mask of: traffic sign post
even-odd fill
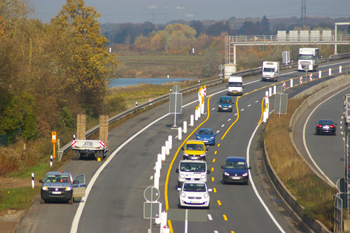
[[[150,219],[150,233],[152,233],[152,219],[155,218],[159,217],[159,204],[161,203],[157,202],[158,200],[160,195],[158,189],[152,186],[148,186],[144,191],[144,197],[146,201],[145,203],[144,201],[144,219]]]
[[[182,93],[180,93],[180,87],[176,85],[173,88],[173,93],[170,93],[169,96],[169,112],[170,114],[174,114],[174,124],[172,128],[177,128],[176,123],[176,115],[182,113]]]

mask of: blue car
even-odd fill
[[[232,112],[233,104],[234,104],[231,97],[227,96],[221,96],[218,103],[218,112],[223,111],[227,111]]]
[[[227,157],[224,165],[221,166],[222,169],[224,169],[223,176],[223,183],[225,184],[232,183],[236,183],[249,184],[249,171],[247,171],[251,168],[247,166],[246,159],[243,157]]]
[[[200,140],[204,142],[205,145],[215,145],[215,139],[216,135],[212,129],[208,128],[203,128],[199,129],[198,133],[194,134],[196,135],[196,140]]]

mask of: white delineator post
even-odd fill
[[[32,175],[32,186],[33,190],[35,186],[34,176],[35,176],[33,172]]]
[[[194,125],[194,116],[193,113],[190,117],[190,122],[189,126],[193,127]]]
[[[272,94],[272,87],[269,87],[269,98]]]
[[[155,223],[159,225],[160,223],[161,225],[161,220],[162,214],[161,216],[162,210],[162,204],[160,201],[159,206],[159,210],[158,214],[159,212],[159,217],[157,218],[155,218]]]
[[[276,92],[276,85],[274,85],[273,88],[273,93],[275,96]]]
[[[166,158],[165,147],[166,146],[162,146],[161,149],[161,153],[163,158]]]
[[[160,171],[162,168],[162,156],[163,155],[159,154],[157,156],[157,161]]]
[[[53,163],[53,155],[50,155],[50,167],[52,167]]]
[[[201,107],[199,103],[197,110],[198,112],[198,118],[202,117],[201,116]]]
[[[301,75],[299,79],[299,84],[302,84],[303,82],[303,77]]]
[[[293,87],[293,79],[290,79],[290,88]]]
[[[167,228],[167,212],[161,212],[161,224],[160,222],[161,226],[160,224],[161,233],[165,233],[164,230],[165,229]]]
[[[339,66],[339,73],[342,73],[342,66]]]
[[[309,81],[312,81],[312,74],[310,74],[309,77]]]
[[[172,148],[172,135],[168,135],[169,147],[170,151]]]
[[[165,143],[165,152],[168,157],[170,154],[169,142],[167,140]]]
[[[184,121],[183,124],[183,133],[186,134],[187,132],[187,121]]]
[[[154,174],[154,187],[158,189],[159,189],[159,174],[157,173],[157,169],[156,172]]]
[[[319,78],[323,77],[322,76],[322,71],[320,69],[319,74]]]
[[[329,76],[331,76],[332,70],[331,72],[331,68],[329,68]]]
[[[178,127],[178,140],[182,140],[182,128],[180,127]]]

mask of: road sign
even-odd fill
[[[176,86],[173,86],[173,92],[178,92],[176,93],[180,92],[180,87],[178,85],[174,85]]]
[[[159,202],[144,202],[144,210],[143,215],[144,219],[152,219],[159,218]]]
[[[287,112],[288,94],[277,93],[275,96],[275,100],[274,111],[276,114],[286,114]]]
[[[159,197],[160,196],[159,191],[156,187],[152,186],[147,187],[144,191],[144,197],[147,202],[151,202],[158,201]]]
[[[169,96],[169,113],[172,114],[181,114],[182,112],[182,93],[170,93]]]

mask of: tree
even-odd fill
[[[190,27],[194,28],[196,30],[196,34],[195,37],[198,38],[203,31],[204,33],[204,27],[202,22],[198,20],[193,20],[191,21],[190,22]]]
[[[209,47],[211,48],[206,49],[205,57],[205,61],[202,68],[202,75],[205,77],[211,77],[218,73],[218,68],[220,64],[223,64],[223,55],[219,52],[218,48],[213,47]]]
[[[101,36],[100,25],[97,19],[101,16],[92,6],[85,7],[84,0],[68,0],[59,13],[50,23],[57,25],[61,34],[67,31],[70,31],[74,40],[73,52],[70,59],[71,65],[68,66],[66,73],[70,85],[73,92],[79,96],[80,102],[86,111],[93,116],[97,116],[102,110],[102,105],[107,83],[106,79],[112,75],[118,63],[114,56],[108,53],[105,44],[109,41],[103,36]]]
[[[261,21],[260,26],[261,24],[261,33],[264,35],[271,35],[270,25],[269,21],[264,14],[262,21],[261,19]]]
[[[226,33],[231,34],[231,29],[229,23],[226,21],[225,23],[221,22],[218,22],[211,25],[207,28],[206,33],[208,35],[216,36],[220,36],[222,32],[228,32]]]

